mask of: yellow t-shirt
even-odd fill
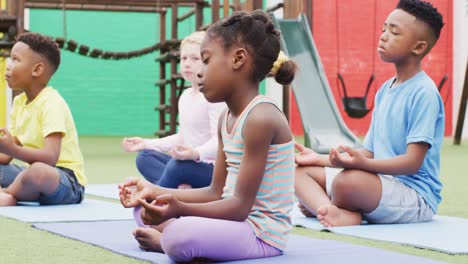
[[[84,166],[83,157],[79,148],[77,132],[71,112],[66,102],[56,90],[51,87],[45,87],[32,102],[26,104],[27,98],[24,93],[17,96],[14,100],[12,109],[10,116],[9,130],[12,135],[17,137],[24,147],[31,148],[40,149],[44,147],[44,138],[52,133],[62,132],[62,138],[60,155],[56,166],[63,167],[72,170],[75,174],[79,183],[84,187],[87,183],[87,179],[84,173]]]

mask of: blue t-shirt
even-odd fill
[[[391,87],[395,77],[385,82],[376,94],[375,105],[369,130],[364,141],[364,147],[374,153],[374,159],[382,160],[391,158],[406,153],[407,145],[411,143],[424,142],[430,145],[421,167],[416,174],[406,175],[393,175],[400,181],[414,190],[423,197],[427,204],[436,212],[441,199],[440,193],[442,185],[438,177],[440,169],[440,152],[444,134],[444,106],[436,86],[432,80],[425,72],[421,71],[410,79],[396,86]]]

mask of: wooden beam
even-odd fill
[[[110,6],[117,5],[123,5],[146,6],[156,6],[178,4],[188,4],[192,5],[198,3],[209,3],[204,0],[156,0],[158,1],[152,0],[66,0],[65,3],[78,4],[85,4],[106,5]],[[24,0],[28,3],[45,3],[62,4],[63,0]]]
[[[184,21],[184,20],[189,18],[193,15],[195,14],[196,10],[197,9],[193,8],[191,9],[187,12],[181,16],[180,15],[177,19],[178,22]]]
[[[174,4],[181,6],[191,6],[200,5],[204,7],[209,6],[208,2],[204,0],[158,0],[157,2],[154,0],[133,0],[135,1],[127,0],[65,0],[65,8],[73,10],[85,10],[108,11],[122,11],[145,12],[157,12],[160,8],[169,7]],[[53,9],[62,9],[63,0],[19,0],[24,2],[26,7],[30,8]],[[13,2],[12,0],[8,0]]]
[[[456,145],[460,145],[461,141],[462,133],[464,122],[466,111],[468,100],[468,63],[467,61],[467,66],[466,68],[464,84],[460,103],[455,134],[454,139],[454,144]]]
[[[158,13],[163,12],[167,9],[164,7],[156,7],[134,6],[120,6],[116,5],[110,6],[105,5],[83,4],[85,5],[77,4],[66,4],[65,7],[66,10],[82,10],[101,11],[105,11],[128,12],[139,12]],[[26,3],[25,8],[42,9],[61,9],[63,8],[61,4],[45,3]]]

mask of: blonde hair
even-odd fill
[[[192,33],[183,39],[180,45],[181,49],[184,45],[191,44],[196,44],[201,45],[201,43],[203,40],[205,36],[205,31],[197,31]]]

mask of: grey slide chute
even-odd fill
[[[281,43],[283,51],[294,61],[299,65],[299,70],[292,84],[293,91],[300,114],[304,130],[305,145],[317,152],[324,154],[329,153],[330,148],[340,145],[345,145],[353,147],[360,147],[360,140],[351,132],[344,122],[338,109],[322,66],[318,52],[316,47],[305,15],[301,15],[296,19],[274,19],[275,26],[281,31]]]

